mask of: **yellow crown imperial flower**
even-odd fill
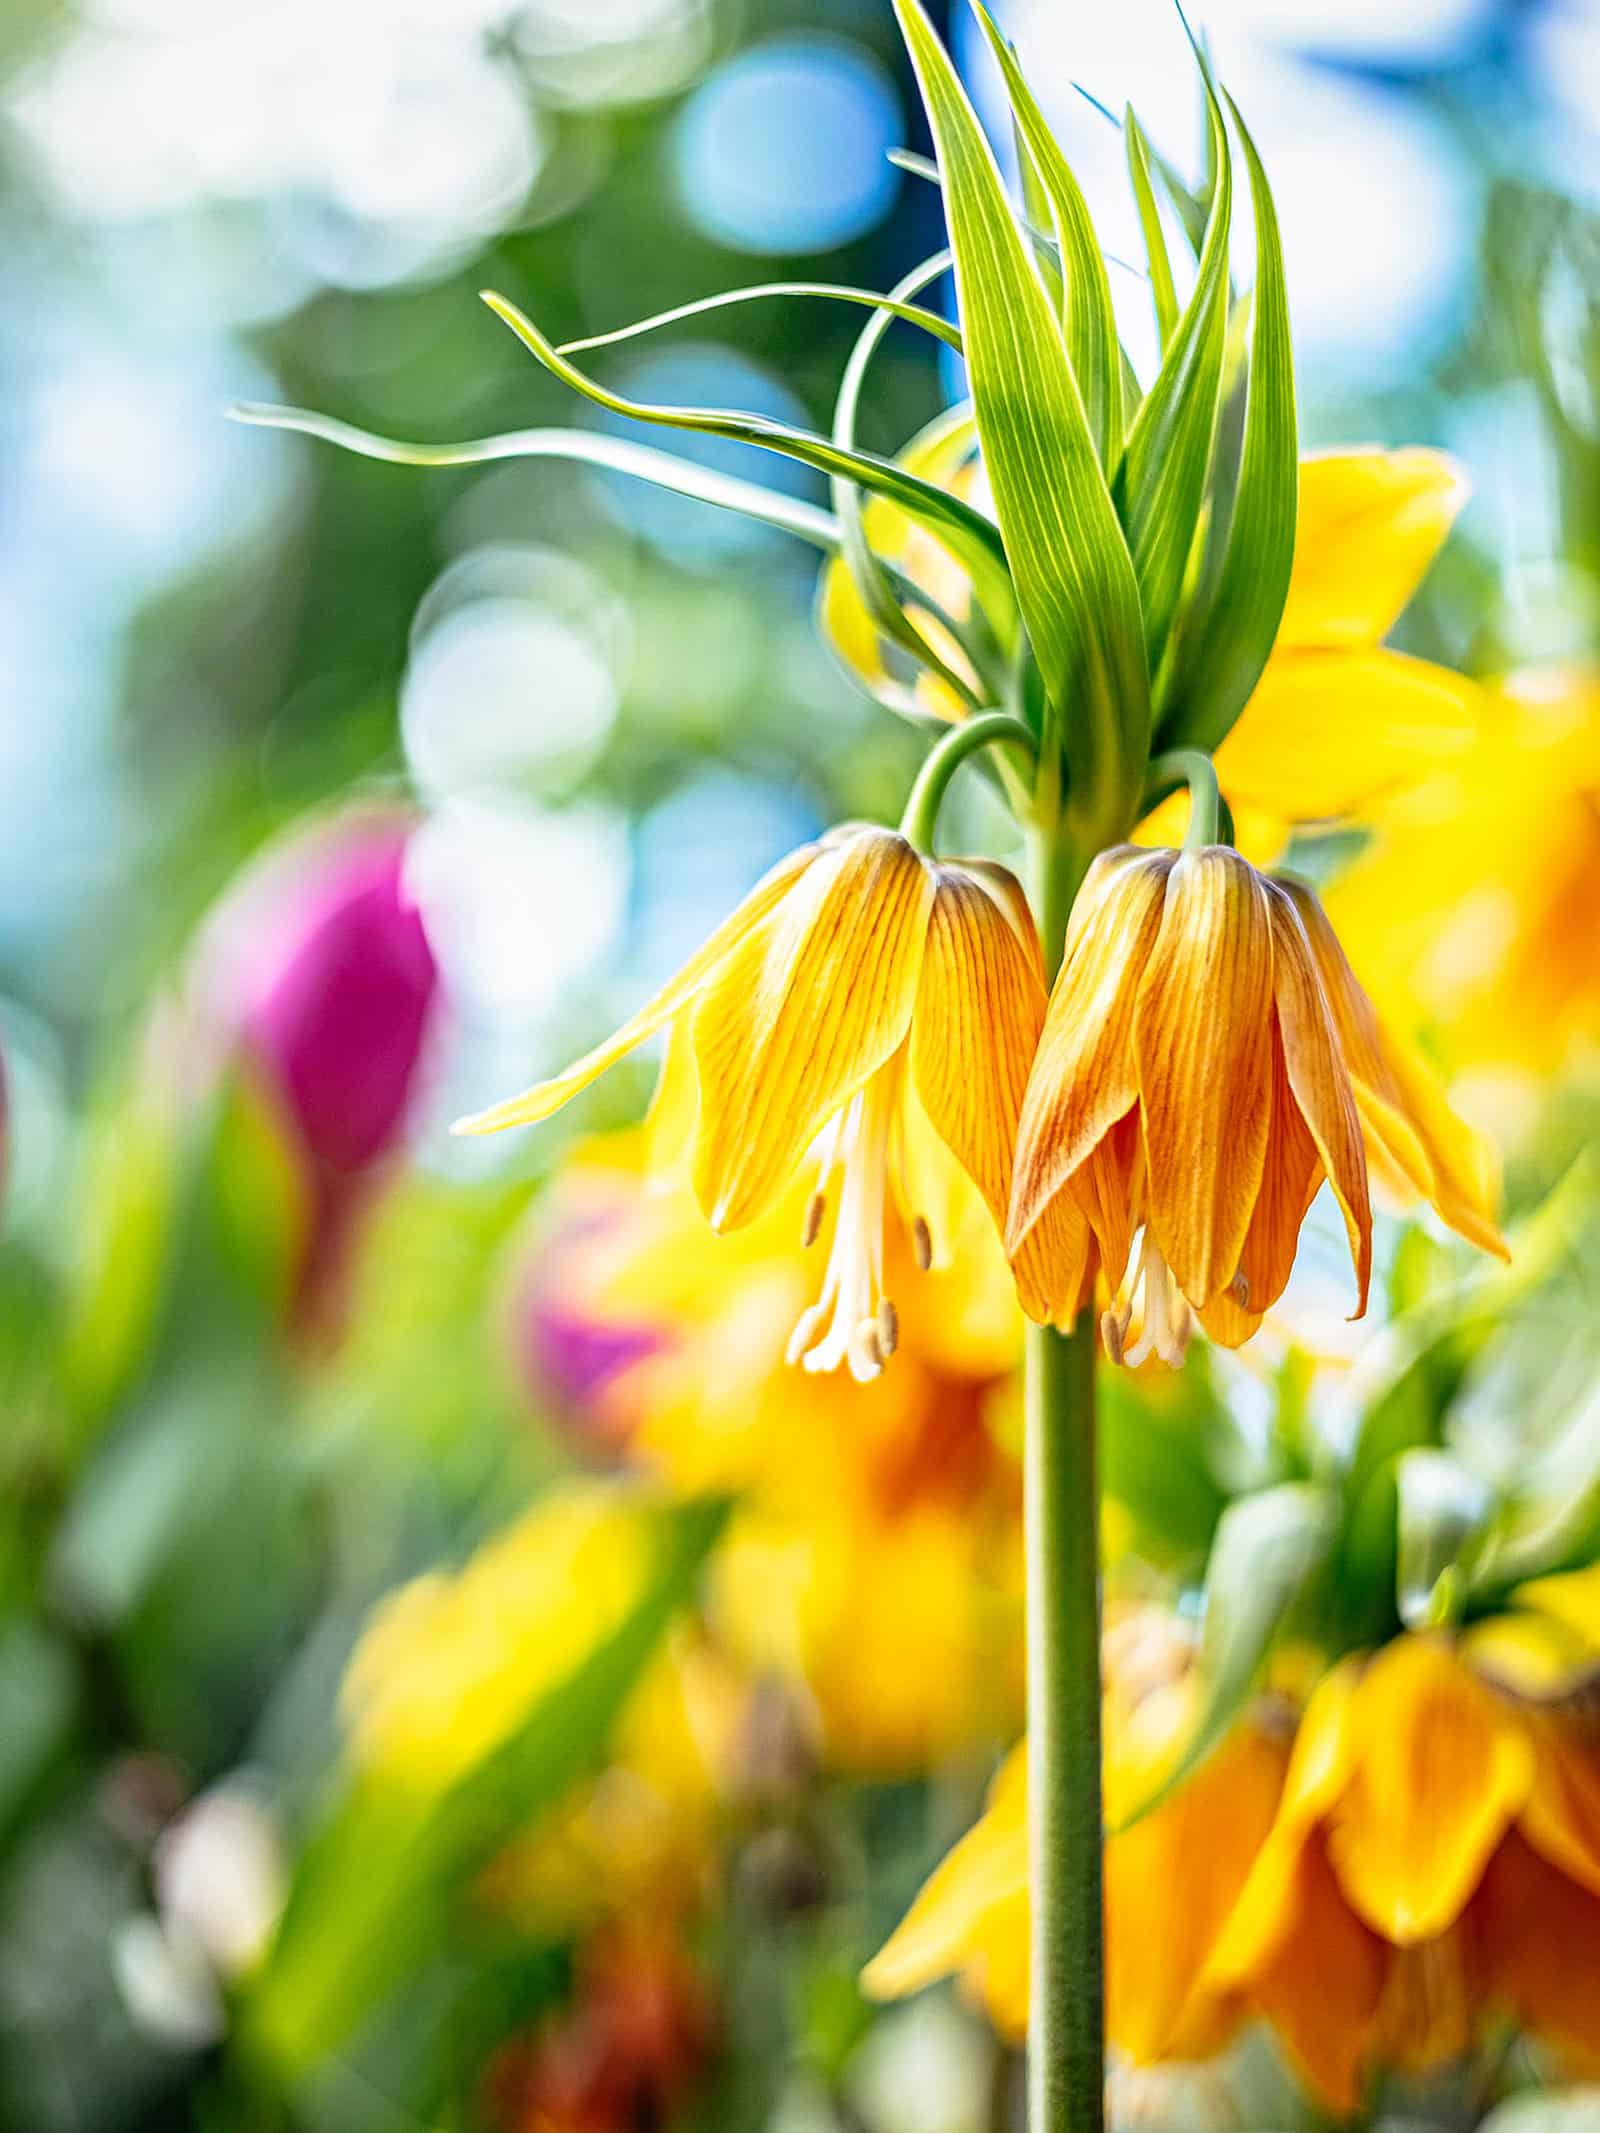
[[[1000,1222],[1008,1204],[1016,1120],[1046,1001],[1038,938],[1019,884],[1004,868],[982,861],[929,860],[898,832],[851,824],[785,858],[648,1005],[564,1073],[458,1126],[476,1134],[545,1119],[663,1025],[678,1025],[664,1085],[691,1067],[698,1103],[689,1162],[695,1194],[714,1229],[739,1229],[773,1206],[810,1151],[817,1179],[802,1231],[808,1245],[820,1234],[830,1201],[837,1209],[821,1297],[798,1321],[788,1352],[814,1370],[847,1367],[861,1381],[876,1377],[897,1343],[898,1317],[884,1286],[884,1224],[897,1209],[924,1268],[940,1257],[955,1158]],[[1039,1309],[1029,1254],[1018,1265],[1025,1296]]]
[[[1097,858],[1078,897],[1021,1116],[1007,1243],[1013,1254],[1027,1249],[1054,1214],[1043,1284],[1044,1317],[1070,1323],[1084,1293],[1085,1263],[1060,1204],[1075,1207],[1116,1290],[1101,1327],[1110,1354],[1135,1364],[1150,1354],[1180,1364],[1196,1312],[1213,1338],[1231,1346],[1246,1340],[1288,1282],[1302,1221],[1323,1178],[1330,1182],[1346,1220],[1357,1285],[1356,1317],[1365,1310],[1371,1263],[1370,1161],[1386,1181],[1428,1199],[1448,1223],[1489,1250],[1504,1251],[1489,1210],[1489,1164],[1475,1137],[1450,1112],[1426,1071],[1383,1034],[1311,890],[1292,878],[1261,874],[1230,847],[1205,845],[1179,852],[1122,846]],[[1125,1346],[1136,1309],[1143,1319],[1136,1345]]]

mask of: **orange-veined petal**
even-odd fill
[[[1006,1247],[1014,1257],[1096,1143],[1135,1105],[1138,1093],[1131,1038],[1139,976],[1159,934],[1168,880],[1176,855],[1127,847],[1102,856],[1089,870],[1071,916],[1062,968],[1054,987],[1022,1108]]]
[[[1377,1656],[1362,1679],[1353,1714],[1355,1763],[1350,1782],[1330,1815],[1329,1856],[1346,1897],[1373,1928],[1398,1945],[1425,1941],[1453,1925],[1476,1888],[1493,1851],[1521,1810],[1534,1780],[1534,1756],[1527,1731],[1516,1712],[1481,1684],[1447,1642],[1430,1634],[1399,1637]]]
[[[1360,1118],[1312,952],[1294,903],[1271,881],[1266,884],[1273,943],[1274,998],[1289,1089],[1344,1216],[1357,1283],[1356,1318],[1366,1310],[1371,1271],[1372,1223]]]
[[[518,1096],[457,1122],[455,1132],[481,1134],[545,1120],[671,1019],[705,987],[722,963],[781,903],[818,857],[819,847],[810,844],[795,851],[770,870],[732,914],[651,1000],[607,1039],[558,1076],[535,1085]]]
[[[1494,1994],[1524,2028],[1553,2045],[1574,2062],[1574,2072],[1600,2076],[1600,1997],[1595,1988],[1595,1954],[1600,1945],[1600,1899],[1556,1870],[1513,1833],[1492,1860],[1476,1909]]]
[[[900,835],[865,829],[820,851],[797,891],[725,955],[700,995],[692,1024],[702,1100],[694,1161],[695,1192],[714,1228],[736,1228],[759,1213],[782,1187],[821,1128],[898,1049],[909,1028],[920,977],[934,879],[926,863]]]
[[[1132,1036],[1147,1162],[1146,1219],[1179,1287],[1198,1309],[1234,1277],[1261,1181],[1270,1115],[1272,950],[1264,884],[1248,863],[1224,846],[1181,852],[1170,872],[1162,923],[1139,986]]]
[[[1520,1816],[1524,1837],[1551,1863],[1600,1898],[1600,1730],[1555,1713],[1534,1710],[1525,1717],[1537,1753],[1534,1782]]]
[[[1274,1949],[1252,1982],[1250,2002],[1270,2023],[1308,2087],[1341,2116],[1355,2111],[1361,2100],[1365,2071],[1375,2046],[1375,2030],[1394,1953],[1346,1904],[1328,1860],[1324,1840],[1316,1835],[1294,1856],[1288,1902],[1297,1929]]]

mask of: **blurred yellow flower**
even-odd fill
[[[1287,1746],[1270,1720],[1244,1720],[1197,1772],[1146,1817],[1108,1839],[1105,1850],[1107,2030],[1114,2049],[1136,2064],[1208,2057],[1226,2043],[1245,2011],[1234,1994],[1210,1988],[1205,1967],[1270,1829],[1287,1767]],[[983,1817],[933,1874],[897,1931],[864,1973],[864,1988],[874,1997],[895,1998],[956,1971],[1003,2031],[1019,2039],[1025,2032],[1030,1998],[1025,1746],[1019,1746],[999,1772]],[[1191,1633],[1163,1610],[1141,1607],[1109,1625],[1104,1644],[1104,1745],[1107,1818],[1113,1823],[1150,1795],[1193,1729],[1197,1688]]]
[[[1467,483],[1455,461],[1431,450],[1368,448],[1309,455],[1301,463],[1296,547],[1290,590],[1271,657],[1240,717],[1215,754],[1218,778],[1234,812],[1239,848],[1263,864],[1279,855],[1294,824],[1350,818],[1431,771],[1471,739],[1479,699],[1474,685],[1448,670],[1389,649],[1382,643],[1417,588],[1467,497]],[[819,605],[824,628],[846,665],[880,696],[904,696],[908,708],[954,721],[964,715],[961,700],[945,681],[928,672],[900,684],[845,563],[835,560],[824,572]],[[937,609],[961,622],[971,613],[971,582],[943,546],[893,505],[875,499],[864,515],[873,550],[926,592]],[[931,426],[901,456],[908,469],[969,499],[982,499],[983,477],[971,414],[962,409]],[[938,613],[911,605],[911,617],[944,663],[976,688],[976,679]],[[1140,841],[1174,843],[1182,836],[1187,801],[1177,794],[1142,826]]]
[[[1181,1363],[1195,1310],[1214,1339],[1238,1346],[1287,1284],[1303,1219],[1323,1178],[1331,1183],[1345,1216],[1357,1281],[1356,1317],[1365,1310],[1371,1260],[1370,1161],[1386,1181],[1427,1198],[1456,1229],[1490,1250],[1504,1251],[1491,1215],[1492,1168],[1484,1147],[1450,1112],[1425,1069],[1383,1034],[1312,892],[1294,878],[1261,875],[1233,849],[1217,845],[1181,852],[1121,846],[1094,861],[1073,909],[1063,960],[1023,1104],[1007,1244],[1028,1245],[1054,1210],[1071,1206],[1117,1290],[1101,1324],[1108,1351],[1121,1361],[1136,1310],[1143,1329],[1124,1359]],[[1043,1317],[1069,1323],[1082,1303],[1088,1247],[1058,1215],[1043,1262]]]
[[[1600,2070],[1600,1998],[1594,1991],[1594,1953],[1600,1946],[1600,1736],[1589,1696],[1566,1693],[1600,1671],[1600,1568],[1523,1588],[1516,1610],[1460,1634],[1404,1634],[1378,1652],[1345,1658],[1318,1683],[1289,1743],[1270,1702],[1244,1722],[1165,1802],[1106,1843],[1108,2029],[1114,2044],[1135,2062],[1207,2056],[1250,2014],[1269,2020],[1313,2091],[1335,2111],[1354,2110],[1369,2074],[1386,2067],[1420,2075],[1464,2054],[1505,2019],[1547,2042],[1579,2073]],[[942,1864],[864,1978],[868,1992],[891,1998],[958,1970],[1008,2033],[1023,2034],[1028,2010],[1028,1917],[1025,1776],[1020,1749],[1001,1772],[984,1817]],[[1107,1634],[1106,1795],[1111,1825],[1147,1795],[1193,1725],[1192,1673],[1149,1661],[1153,1634],[1181,1653],[1178,1630],[1139,1614]],[[1531,1681],[1561,1694],[1529,1695]]]
[[[744,1499],[712,1571],[712,1609],[719,1634],[739,1663],[783,1680],[813,1718],[818,1752],[833,1766],[884,1772],[923,1769],[954,1745],[1013,1733],[1021,1708],[1021,1553],[1017,1461],[1001,1439],[1021,1352],[1022,1317],[991,1220],[970,1193],[952,1263],[910,1287],[895,1370],[866,1385],[787,1371],[779,1364],[781,1328],[792,1320],[805,1275],[792,1247],[803,1188],[731,1238],[708,1233],[685,1186],[640,1189],[647,1137],[636,1132],[593,1142],[563,1176],[537,1254],[532,1309],[563,1326],[565,1354],[607,1357],[597,1435],[680,1491],[738,1489]]]
[[[794,854],[775,868],[669,984],[613,1036],[562,1075],[460,1125],[483,1133],[547,1118],[654,1030],[676,1024],[659,1104],[689,1132],[694,1193],[715,1230],[740,1229],[776,1204],[810,1150],[817,1177],[801,1230],[808,1244],[821,1232],[830,1200],[837,1207],[821,1300],[802,1313],[789,1342],[789,1359],[824,1372],[846,1364],[859,1381],[875,1378],[898,1343],[898,1314],[885,1280],[885,1221],[892,1203],[924,1268],[949,1251],[942,1225],[958,1163],[1000,1222],[1009,1197],[1017,1111],[1044,1010],[1045,984],[1036,931],[1018,883],[989,862],[928,861],[899,833],[853,824]],[[1030,1252],[1016,1271],[1026,1286],[1035,1261]]]
[[[1509,1065],[1551,1073],[1579,1049],[1600,1047],[1600,958],[1595,945],[1595,911],[1600,908],[1600,676],[1560,669],[1520,673],[1483,700],[1471,749],[1440,764],[1424,784],[1397,796],[1381,810],[1372,842],[1330,892],[1329,904],[1386,1011],[1404,1025],[1435,1030],[1453,1065]]]
[[[1509,2017],[1585,2069],[1600,2067],[1600,1998],[1594,1992],[1594,1952],[1600,1945],[1600,1737],[1585,1703],[1534,1702],[1512,1693],[1474,1662],[1474,1632],[1459,1640],[1433,1634],[1403,1635],[1373,1657],[1347,1658],[1326,1677],[1305,1709],[1277,1818],[1206,1972],[1213,1990],[1241,1993],[1271,2021],[1312,2086],[1336,2109],[1354,2109],[1366,2074],[1380,2064],[1420,2074],[1465,2053],[1494,2019]],[[1600,1658],[1600,1635],[1589,1648],[1590,1673]]]
[[[613,1485],[573,1484],[547,1495],[509,1529],[483,1545],[458,1572],[429,1572],[397,1590],[378,1605],[349,1663],[340,1697],[353,1757],[365,1769],[423,1792],[441,1791],[502,1743],[546,1693],[572,1673],[621,1623],[639,1596],[652,1561],[652,1528],[646,1502]]]

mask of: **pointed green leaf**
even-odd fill
[[[1298,455],[1291,339],[1281,247],[1270,187],[1249,132],[1231,98],[1227,100],[1249,168],[1256,235],[1257,266],[1243,446],[1233,510],[1227,528],[1212,527],[1212,538],[1227,542],[1205,612],[1183,633],[1169,716],[1163,722],[1160,744],[1216,748],[1232,727],[1257,683],[1271,650],[1286,599],[1293,556],[1298,488]]]
[[[1014,51],[981,0],[974,0],[977,15],[1005,82],[1017,130],[1037,178],[1047,200],[1059,241],[1065,301],[1063,328],[1067,350],[1102,464],[1113,467],[1122,442],[1122,357],[1105,262],[1082,191],[1022,73]],[[1037,209],[1029,209],[1035,221],[1042,219]]]
[[[949,58],[917,0],[896,0],[896,11],[924,97],[938,153],[957,276],[959,305],[980,440],[1023,617],[1056,718],[1062,723],[1069,765],[1068,815],[1078,835],[1101,842],[1121,836],[1133,818],[1148,740],[1149,688],[1136,579],[1065,347],[988,143]]]
[[[1438,1626],[1465,1589],[1459,1560],[1466,1542],[1482,1528],[1494,1505],[1488,1486],[1448,1453],[1420,1447],[1403,1454],[1395,1465],[1397,1550],[1396,1605],[1402,1622],[1412,1630]]]
[[[1011,597],[1003,544],[995,524],[970,505],[874,454],[845,450],[813,434],[771,418],[718,409],[668,407],[634,401],[605,388],[571,363],[513,303],[493,292],[484,292],[484,300],[547,369],[594,403],[635,420],[749,443],[799,461],[827,475],[844,475],[898,503],[945,543],[971,573],[979,599],[1002,614]]]
[[[729,509],[802,538],[829,552],[839,547],[839,528],[832,516],[817,506],[641,443],[595,431],[554,427],[521,430],[452,444],[432,445],[389,439],[312,411],[242,402],[229,410],[233,418],[247,424],[312,436],[358,454],[388,463],[433,469],[478,464],[513,458],[554,458],[640,478],[671,492]]]
[[[1217,424],[1228,308],[1228,248],[1231,220],[1231,165],[1220,108],[1208,94],[1208,114],[1218,159],[1218,177],[1193,292],[1168,339],[1160,372],[1135,417],[1114,489],[1138,575],[1151,671],[1157,671],[1178,604],[1204,502]],[[1136,138],[1130,114],[1129,140]]]
[[[885,312],[921,328],[960,353],[962,345],[958,327],[936,313],[899,299],[847,285],[801,281],[783,281],[748,286],[690,301],[608,332],[562,343],[559,351],[563,356],[622,343],[675,323],[748,302],[781,296],[816,296]]]
[[[1177,324],[1179,308],[1165,235],[1151,178],[1151,148],[1130,105],[1125,110],[1124,127],[1127,160],[1146,252],[1160,348],[1165,351]]]
[[[1207,1566],[1200,1664],[1202,1695],[1194,1730],[1173,1770],[1119,1827],[1128,1828],[1168,1797],[1222,1740],[1243,1707],[1277,1631],[1314,1574],[1326,1560],[1337,1530],[1337,1502],[1330,1490],[1307,1483],[1286,1483],[1234,1501],[1219,1521]]]

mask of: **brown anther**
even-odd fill
[[[1115,1309],[1107,1309],[1101,1314],[1100,1325],[1101,1338],[1108,1356],[1113,1364],[1119,1366],[1123,1363],[1128,1319]]]
[[[862,1353],[877,1371],[882,1369],[885,1358],[877,1324],[871,1320],[865,1320],[857,1331]]]
[[[1248,1311],[1250,1307],[1250,1284],[1242,1267],[1237,1270],[1229,1286],[1232,1293],[1240,1308]]]
[[[898,1345],[898,1318],[896,1309],[891,1299],[885,1298],[880,1302],[876,1326],[878,1344],[885,1358],[893,1355]]]
[[[808,1248],[815,1243],[821,1231],[825,1217],[827,1204],[825,1195],[819,1191],[813,1194],[808,1202],[804,1216],[802,1232],[802,1248]]]
[[[919,1215],[913,1220],[911,1232],[914,1252],[918,1268],[925,1272],[931,1268],[933,1256],[933,1245],[930,1227],[924,1217]]]

